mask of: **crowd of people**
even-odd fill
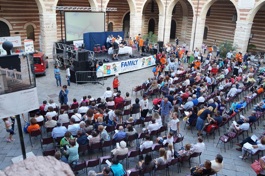
[[[258,82],[255,78],[258,68],[251,65],[248,59],[244,59],[241,53],[234,54],[231,50],[227,53],[226,58],[221,58],[219,54],[215,55],[211,52],[204,58],[204,49],[201,53],[197,47],[193,52],[186,51],[185,46],[179,46],[167,45],[162,53],[156,53],[156,66],[152,69],[153,75],[141,85],[143,94],[142,98],[137,98],[133,101],[128,91],[124,97],[119,89],[120,83],[117,74],[114,78],[112,88],[108,86],[101,97],[95,99],[92,95],[84,96],[79,100],[75,98],[69,104],[67,86],[63,85],[59,95],[60,108],[53,100],[44,101],[39,110],[31,120],[27,130],[28,134],[36,130],[41,130],[40,122],[44,122],[44,128],[52,128],[51,137],[55,140],[59,139],[59,149],[54,156],[58,159],[69,164],[73,169],[79,160],[78,147],[86,145],[90,146],[107,141],[114,141],[116,147],[111,151],[112,163],[109,167],[104,167],[101,174],[106,175],[112,173],[117,176],[126,174],[123,165],[119,163],[117,156],[127,154],[130,147],[134,147],[142,151],[156,144],[163,145],[159,150],[159,157],[154,159],[150,153],[140,157],[140,161],[136,164],[138,169],[143,170],[153,168],[170,162],[174,158],[178,158],[180,163],[195,153],[204,153],[205,145],[203,141],[204,134],[210,131],[214,126],[219,127],[224,120],[224,114],[231,115],[246,107],[247,98],[264,93],[263,84],[264,75],[260,74]],[[191,168],[191,175],[196,176],[210,175],[219,172],[223,167],[223,158],[219,153],[212,161],[206,160],[205,163]],[[176,149],[175,142],[181,132],[180,127],[181,117],[189,129],[194,126],[197,130],[198,140],[196,144],[187,143],[182,147]],[[242,153],[240,157],[244,159],[250,147],[252,153],[265,149],[265,141],[263,136],[259,139],[250,136],[237,145]],[[257,120],[255,116],[256,111],[265,111],[264,100],[255,106],[253,114],[248,117],[243,117],[228,128],[227,132],[243,130],[248,130],[251,124]],[[11,143],[14,131],[8,119],[4,119],[7,131],[10,135],[7,141]],[[145,137],[138,142],[126,141],[130,135],[138,137],[138,133],[144,133]],[[243,101],[236,101],[235,97],[243,91],[250,92]],[[166,136],[156,132],[157,138],[153,138],[153,132],[158,131],[163,127],[167,127]],[[154,94],[160,97],[152,100],[153,108],[149,101]],[[114,126],[115,132],[108,132],[107,129]],[[60,79],[56,78],[58,87],[62,85]],[[140,34],[137,43],[141,49]],[[140,121],[141,128],[137,128],[135,124]],[[232,101],[231,106],[227,107],[226,102]],[[124,116],[125,111],[129,112],[128,117]],[[97,174],[93,171],[89,171],[90,175]],[[107,42],[113,41],[110,36]],[[150,121],[145,120],[151,116]],[[55,71],[55,76],[59,73]],[[248,142],[251,146],[246,146]],[[119,38],[114,41],[123,39]]]

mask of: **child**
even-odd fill
[[[179,120],[177,116],[177,112],[174,112],[172,115],[172,119],[170,120],[168,125],[170,128],[170,132],[171,132],[175,135],[173,136],[177,136],[177,133],[181,132],[180,131],[179,125],[180,127],[179,122]]]
[[[119,88],[120,83],[118,79],[118,74],[116,74],[113,81],[113,89],[118,91],[118,86]]]
[[[14,131],[12,127],[12,123],[7,119],[9,118],[4,118],[3,120],[5,124],[6,131],[9,132],[9,137],[5,140],[8,142],[14,141],[15,140],[11,137],[14,135]]]
[[[191,149],[191,144],[186,144],[184,149],[182,149],[177,152],[175,152],[175,157],[179,158],[188,157],[193,153]]]

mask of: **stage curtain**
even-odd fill
[[[106,40],[109,34],[110,35],[114,35],[112,36],[117,37],[119,34],[123,39],[124,37],[124,32],[120,31],[122,32],[94,32],[84,33],[83,36],[84,43],[85,47],[85,49],[93,51],[95,46],[97,45],[101,45],[99,46],[105,45],[106,47]]]

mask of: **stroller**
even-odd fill
[[[162,99],[163,98],[155,98],[153,101],[153,105],[152,112],[158,112],[159,114],[158,110],[159,110]]]

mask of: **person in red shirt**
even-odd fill
[[[47,101],[45,100],[44,99],[43,103],[39,108],[40,111],[44,111],[45,105],[46,107]]]
[[[118,79],[118,75],[115,75],[113,82],[113,89],[116,89],[118,92],[118,88],[120,84],[120,83]]]
[[[115,108],[117,108],[118,104],[123,104],[124,102],[123,96],[122,98],[120,95],[120,93],[118,93],[114,100],[115,104]]]
[[[212,68],[211,72],[214,76],[215,75],[218,73],[218,69],[215,64]]]

